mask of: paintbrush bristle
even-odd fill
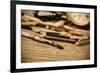
[[[57,48],[62,50],[63,49],[64,49],[62,46],[57,44],[56,46]]]

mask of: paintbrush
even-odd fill
[[[24,31],[22,31],[21,35],[22,33],[22,36],[38,41],[46,44],[48,44],[58,48],[59,49],[64,49],[62,46],[54,42],[55,41],[48,40],[42,37],[41,34],[39,37],[39,34],[37,35],[30,34]]]

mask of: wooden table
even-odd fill
[[[49,61],[61,61],[76,60],[85,60],[90,58],[90,44],[86,44],[81,46],[77,46],[74,44],[66,42],[54,41],[62,45],[64,48],[65,49],[61,50],[55,47],[51,46],[50,45],[39,42],[25,37],[22,37],[21,39],[22,43],[21,50],[21,59],[22,63],[32,62],[36,62]]]

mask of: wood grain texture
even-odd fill
[[[57,48],[50,45],[39,42],[28,38],[22,36],[21,41],[21,62],[23,63],[36,62],[51,61],[62,61],[77,60],[85,60],[90,58],[90,44],[86,44],[81,46],[77,46],[74,44],[66,42],[54,41],[56,42],[63,46],[64,48],[63,50],[57,49]]]

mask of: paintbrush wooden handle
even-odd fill
[[[44,35],[49,36],[57,37],[61,38],[72,39],[76,40],[83,39],[88,39],[88,37],[86,36],[82,36],[72,35],[67,33],[65,34],[64,32],[64,34],[61,32],[44,32]]]
[[[32,25],[36,25],[38,23],[34,22],[21,22],[22,26],[27,25],[27,26],[30,25],[28,26]]]
[[[51,40],[59,41],[66,42],[74,43],[78,40],[75,40],[67,38],[63,38],[51,36],[44,36],[44,38]]]
[[[82,39],[78,40],[75,44],[76,45],[83,45],[89,43],[90,43],[90,39]]]
[[[75,28],[69,27],[71,26],[64,25],[64,29],[68,31],[70,31],[68,32],[75,35],[88,36],[90,35],[90,32],[86,30]]]
[[[24,18],[28,19],[32,21],[40,24],[41,25],[47,26],[48,24],[48,26],[57,27],[62,27],[64,25],[65,21],[64,20],[60,20],[54,23],[52,22],[45,22],[41,20],[38,18],[26,15],[24,15]]]
[[[22,31],[22,36],[33,39],[34,40],[44,43],[54,46],[60,49],[64,49],[62,46],[50,40],[48,40],[44,38],[37,35],[30,34],[26,32]]]

